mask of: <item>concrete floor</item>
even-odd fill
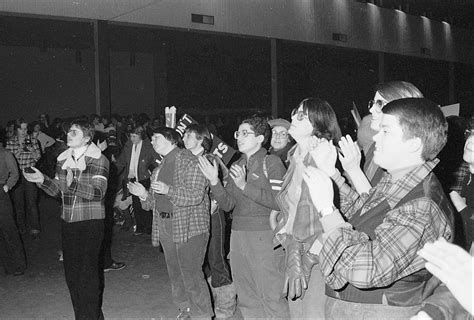
[[[42,197],[40,203],[42,232],[40,240],[33,240],[27,235],[24,240],[28,262],[28,268],[23,276],[16,277],[0,273],[0,319],[74,319],[73,311],[68,290],[65,282],[62,262],[59,261],[57,252],[60,247],[59,233],[60,227],[59,204],[50,198]],[[171,289],[168,277],[163,253],[153,247],[149,236],[133,236],[130,231],[123,231],[117,226],[114,236],[112,251],[114,260],[127,263],[127,267],[119,271],[111,271],[105,274],[105,287],[103,299],[103,312],[106,319],[171,319],[176,317],[177,311],[171,300]]]

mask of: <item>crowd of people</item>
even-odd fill
[[[437,104],[425,98],[418,88],[407,82],[395,81],[378,85],[368,106],[370,114],[361,121],[356,136],[345,135],[329,102],[319,98],[306,98],[297,105],[288,117],[275,119],[259,114],[249,116],[240,122],[234,136],[239,154],[227,164],[212,151],[213,137],[218,136],[231,145],[229,138],[206,118],[202,124],[190,124],[182,132],[165,126],[163,117],[151,120],[145,115],[107,118],[94,115],[69,121],[57,119],[52,124],[44,113],[33,124],[21,119],[9,122],[5,131],[5,147],[0,146],[0,181],[4,192],[0,194],[0,258],[8,275],[21,276],[27,267],[21,237],[39,238],[41,234],[38,207],[39,190],[62,200],[62,254],[66,279],[76,319],[102,319],[103,272],[124,269],[125,263],[112,260],[111,251],[113,226],[124,202],[135,236],[150,235],[152,245],[161,248],[165,259],[178,319],[230,318],[239,310],[244,319],[458,319],[472,317],[472,244],[474,201],[471,181],[474,170],[474,118],[445,117]],[[226,233],[230,228],[230,243]]]

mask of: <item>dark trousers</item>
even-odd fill
[[[136,224],[136,232],[140,232],[150,234],[152,227],[152,217],[153,219],[152,211],[143,210],[141,204],[139,197],[132,195],[132,205],[134,213]],[[150,185],[150,179],[139,181],[144,187],[148,189]]]
[[[113,228],[115,223],[114,218],[114,213],[112,208],[106,204],[104,224],[104,234],[102,246],[101,250],[100,267],[102,268],[106,268],[112,265],[113,261],[111,252],[111,248],[113,236]]]
[[[206,277],[211,277],[211,285],[215,288],[231,284],[232,282],[230,268],[226,260],[225,243],[226,238],[225,233],[226,227],[225,212],[219,208],[218,211],[211,216],[211,230],[207,252],[206,256],[207,260],[207,263],[204,270]]]
[[[152,211],[149,211],[143,210],[141,205],[140,200],[137,196],[132,195],[132,205],[136,223],[136,232],[146,233],[149,234],[151,233],[152,223]]]
[[[17,184],[11,191],[12,198],[15,212],[17,225],[20,230],[26,230],[28,226],[29,230],[40,230],[39,216],[38,209],[38,189],[35,183],[29,182],[20,174],[20,177]]]
[[[210,294],[202,269],[209,235],[208,233],[201,234],[188,239],[188,242],[176,243],[173,242],[172,219],[168,218],[164,219],[160,218],[159,232],[160,242],[162,246],[164,253],[172,289],[172,298],[174,303],[181,309],[190,308],[192,318],[211,318],[213,315]]]
[[[99,256],[104,234],[104,224],[103,220],[87,220],[83,221],[70,223],[62,222],[62,237],[65,277],[70,294],[76,319],[104,319],[101,308],[102,302],[102,289],[103,269],[99,267]]]
[[[8,274],[16,272],[23,272],[26,268],[26,264],[23,245],[20,238],[13,216],[13,209],[9,195],[3,190],[3,186],[0,186],[0,260],[4,264],[5,272]]]

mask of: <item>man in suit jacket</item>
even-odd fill
[[[160,157],[155,151],[147,137],[143,127],[138,126],[133,128],[130,134],[130,138],[126,143],[122,152],[115,162],[119,173],[123,170],[121,177],[125,187],[123,192],[128,191],[125,184],[129,181],[138,181],[148,189],[150,185],[150,176],[152,171],[158,165],[157,161]],[[132,195],[132,205],[136,221],[136,228],[135,235],[140,235],[144,233],[151,234],[152,218],[152,212],[144,210],[141,205],[140,200],[137,196]]]

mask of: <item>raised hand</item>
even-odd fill
[[[347,172],[354,170],[360,170],[361,154],[359,146],[352,139],[349,134],[345,137],[341,137],[339,144],[340,149],[339,156],[339,160],[340,160],[344,170]]]
[[[467,207],[466,200],[466,198],[460,196],[458,192],[454,191],[452,191],[449,195],[451,199],[453,204],[458,212],[462,211],[463,209]]]
[[[230,175],[237,187],[243,190],[246,184],[246,167],[244,166],[240,166],[236,164],[235,164],[231,166],[230,171]]]
[[[307,185],[311,196],[312,201],[317,210],[321,213],[325,209],[333,207],[333,200],[334,194],[332,182],[326,173],[320,169],[309,166],[303,174],[303,178]]]
[[[203,156],[199,156],[198,158],[199,164],[198,164],[200,169],[203,174],[209,181],[211,185],[215,185],[219,182],[218,175],[218,166],[216,160],[213,160],[213,161],[212,165],[207,158]]]
[[[473,298],[471,285],[473,278],[473,259],[468,252],[456,245],[448,243],[445,239],[441,238],[433,243],[426,243],[422,249],[417,253],[427,261],[425,265],[426,269],[443,282],[455,297],[466,310],[473,314]]]
[[[329,141],[325,139],[320,139],[319,143],[310,151],[311,156],[315,162],[317,167],[324,171],[327,175],[331,176],[336,173],[335,162],[336,164],[337,154],[335,146]]]

